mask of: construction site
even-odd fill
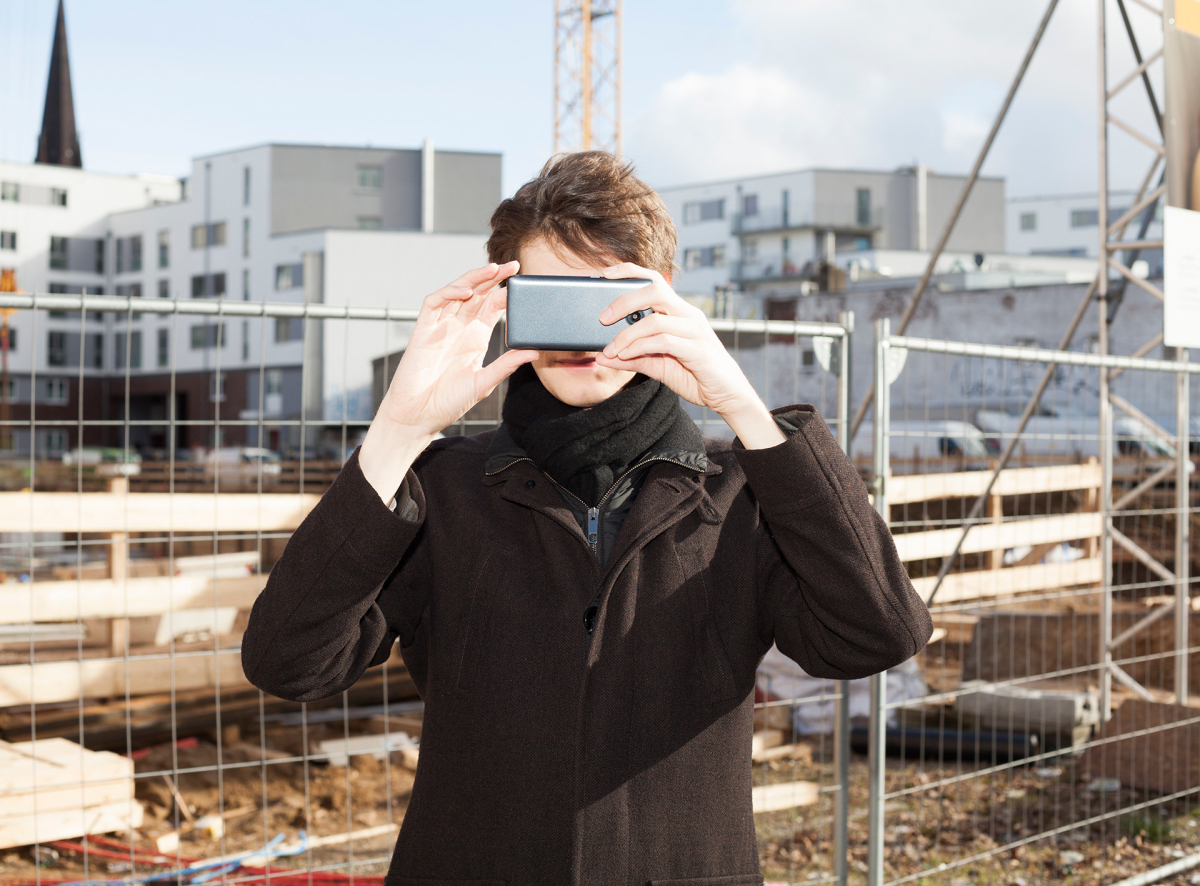
[[[1172,295],[1200,289],[1170,264],[1200,261],[1193,243],[1146,235],[1160,208],[1197,216],[1200,199],[1200,1],[1086,0],[1096,10],[1099,258],[1089,282],[1057,285],[1033,344],[945,336],[928,307],[971,295],[1004,304],[1050,300],[1045,289],[952,290],[938,264],[1060,0],[1049,1],[969,174],[922,255],[923,272],[858,296],[828,283],[839,271],[820,261],[790,317],[712,315],[710,323],[770,407],[811,401],[854,462],[936,628],[924,650],[897,668],[857,681],[815,679],[773,648],[762,662],[755,691],[752,805],[766,884],[1198,884],[1200,877],[1200,371],[1187,349],[1200,347],[1200,307]],[[419,764],[424,704],[398,650],[341,695],[309,703],[286,702],[253,687],[242,671],[241,640],[252,607],[292,535],[331,485],[370,422],[418,314],[364,288],[332,297],[333,247],[317,253],[305,231],[288,257],[271,258],[277,299],[240,297],[208,268],[207,246],[228,236],[206,215],[191,228],[192,248],[205,250],[201,295],[26,284],[23,269],[5,271],[0,304],[0,885],[180,883],[383,883]],[[555,150],[600,147],[621,153],[621,0],[555,1]],[[442,227],[453,213],[486,220],[487,212],[437,177],[455,174],[492,182],[487,155],[441,156],[430,148],[350,163],[359,191],[371,189],[371,170],[409,163],[430,197],[414,209],[411,236],[426,235],[443,265],[481,249],[479,230]],[[37,164],[79,168],[61,2]],[[1140,191],[1117,212],[1109,204],[1109,136],[1141,141],[1148,154]],[[472,435],[499,425],[503,386],[443,433]],[[1114,97],[1141,92],[1160,128],[1142,133],[1110,111]],[[245,363],[227,389],[221,347],[240,330]],[[230,153],[238,198],[250,206],[252,160]],[[89,336],[105,333],[121,355],[99,372]],[[706,435],[729,435],[721,419],[697,407],[693,416]],[[1134,271],[1141,256],[1166,253],[1166,277]],[[1133,68],[1108,71],[1108,45],[1134,57]],[[158,341],[154,394],[136,372],[151,365],[149,342]],[[64,359],[35,355],[47,331]],[[216,363],[183,367],[208,342]],[[1162,44],[1138,43],[1148,27]]]

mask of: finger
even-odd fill
[[[482,400],[487,396],[506,378],[522,365],[537,360],[541,352],[534,350],[523,349],[521,350],[509,350],[499,356],[487,366],[480,369],[475,376],[476,395],[478,400]]]
[[[663,355],[673,357],[683,365],[693,360],[700,354],[700,347],[694,339],[670,333],[660,333],[638,338],[616,353],[617,358],[627,360],[653,354]]]
[[[598,365],[618,370],[638,372],[658,381],[665,381],[666,375],[666,361],[674,359],[658,355],[649,355],[630,359],[610,358],[598,353],[595,359]]]
[[[654,282],[647,286],[621,295],[600,313],[601,324],[610,325],[638,310],[652,309],[657,313],[678,316],[704,316],[702,311],[685,301],[666,282]]]
[[[666,283],[660,272],[639,266],[631,262],[624,262],[601,269],[601,276],[610,279],[645,278],[649,279],[655,283]]]
[[[474,294],[472,288],[455,283],[442,287],[429,295],[422,301],[422,311],[439,311],[452,304],[466,300]]]
[[[495,275],[479,284],[475,289],[474,296],[460,307],[459,313],[469,316],[473,316],[482,314],[486,315],[492,312],[495,299],[499,296],[506,304],[506,288],[499,286],[502,282],[519,272],[519,262],[515,260],[499,266]]]
[[[708,328],[698,329],[690,319],[655,313],[640,320],[620,330],[610,343],[602,349],[607,356],[616,356],[638,338],[664,333],[670,333],[683,337],[697,338]]]

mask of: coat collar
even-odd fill
[[[484,462],[484,483],[499,482],[498,476],[518,462],[533,464],[525,452],[513,439],[507,423],[501,423],[490,440]],[[652,449],[642,461],[652,460],[673,463],[699,474],[720,474],[721,466],[710,462],[704,449],[685,449],[662,447]]]

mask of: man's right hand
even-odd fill
[[[489,394],[520,365],[538,358],[536,350],[510,350],[483,367],[492,331],[506,307],[507,292],[497,284],[518,272],[519,264],[515,261],[499,266],[492,264],[469,272],[425,298],[407,346],[359,452],[360,469],[385,502],[390,502],[411,464],[437,433],[451,424]]]

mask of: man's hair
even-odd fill
[[[675,226],[659,194],[634,175],[632,163],[623,163],[612,154],[601,150],[556,154],[545,164],[538,176],[521,186],[513,197],[501,201],[490,219],[492,232],[487,244],[489,260],[501,264],[518,258],[521,247],[540,236],[555,252],[568,251],[583,258],[607,264],[612,260],[628,261],[670,276],[677,245]]]

